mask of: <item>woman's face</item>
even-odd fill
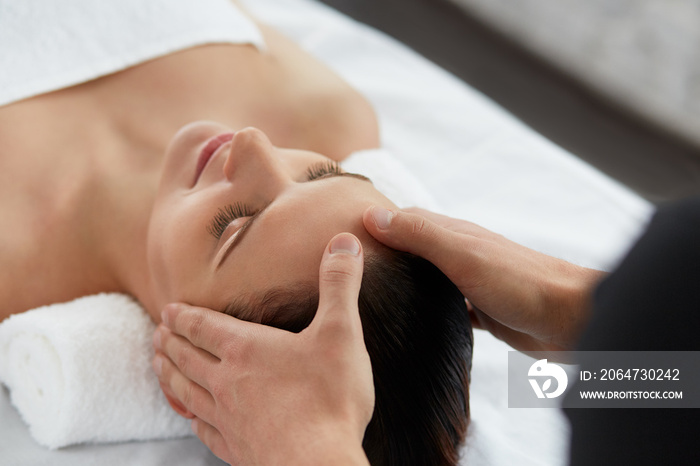
[[[249,127],[236,133],[215,123],[198,122],[187,125],[176,134],[166,151],[165,164],[148,231],[148,262],[154,301],[159,308],[170,302],[179,301],[220,310],[236,298],[261,294],[274,287],[293,286],[301,282],[317,284],[320,259],[330,238],[342,231],[352,232],[364,243],[371,241],[362,224],[362,213],[371,204],[396,207],[367,180],[351,174],[341,175],[329,159],[316,153],[275,147],[261,131]],[[207,158],[213,147],[217,149]]]

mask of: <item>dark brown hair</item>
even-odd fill
[[[464,299],[458,289],[432,264],[411,254],[390,250],[370,255],[366,254],[364,274],[358,303],[366,346],[372,363],[376,400],[374,414],[366,430],[363,445],[371,465],[457,465],[459,458],[459,449],[464,439],[469,418],[468,387],[473,343],[471,325]],[[318,305],[318,287],[307,283],[291,289],[275,289],[256,299],[241,299],[228,306],[225,312],[240,318],[296,332],[303,330],[312,320]]]

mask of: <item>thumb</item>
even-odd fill
[[[349,329],[354,332],[362,329],[358,309],[358,300],[363,271],[363,251],[359,240],[350,233],[340,233],[331,239],[325,251],[321,262],[319,280],[319,304],[317,313],[312,325],[321,326],[333,325],[337,329]]]
[[[431,262],[440,269],[455,283],[459,285],[460,281],[460,276],[468,267],[473,258],[469,247],[473,238],[471,236],[451,231],[440,226],[421,215],[402,211],[389,211],[380,207],[374,206],[366,210],[363,217],[364,226],[374,238],[387,246],[419,256]]]

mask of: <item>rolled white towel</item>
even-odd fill
[[[162,393],[150,364],[153,354],[151,339],[155,326],[145,311],[128,296],[112,293],[85,297],[66,303],[50,305],[12,316],[0,325],[0,381],[9,387],[11,400],[29,427],[30,433],[38,443],[52,449],[83,443],[96,443],[181,437],[191,434],[188,422],[173,412]]]

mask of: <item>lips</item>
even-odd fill
[[[220,134],[209,139],[205,144],[198,157],[193,186],[195,185],[211,158],[222,145],[232,140],[235,133],[229,132]]]

